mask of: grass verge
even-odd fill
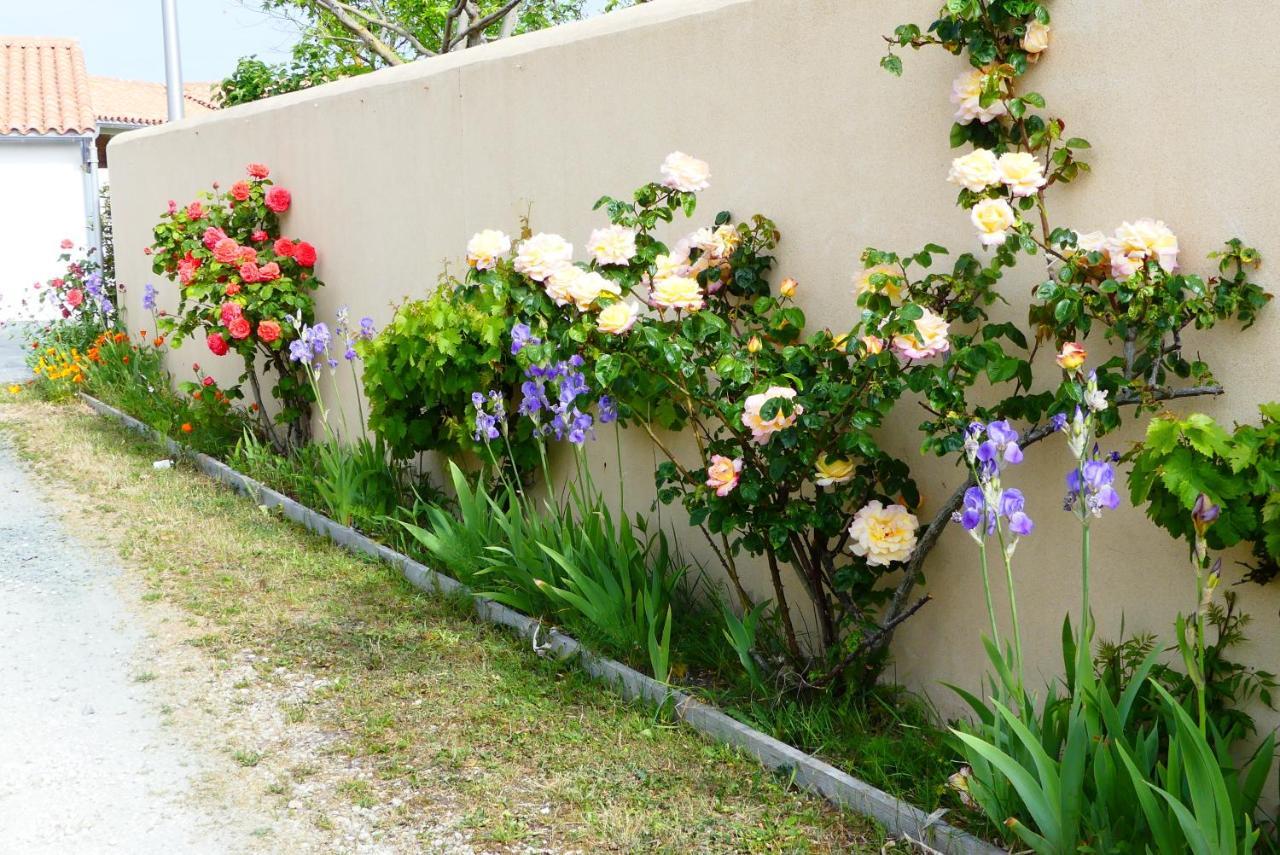
[[[398,809],[403,822],[412,823],[415,813],[450,813],[486,848],[515,851],[529,847],[590,851],[875,852],[884,840],[874,825],[795,790],[735,750],[715,745],[637,705],[627,704],[576,670],[542,660],[510,636],[472,619],[461,604],[422,595],[387,567],[358,559],[235,496],[188,469],[155,470],[156,446],[73,405],[13,404],[4,407],[2,424],[21,453],[43,477],[62,479],[78,492],[98,525],[118,528],[126,562],[144,572],[149,591],[204,618],[212,628],[201,644],[214,657],[228,658],[247,648],[262,656],[258,666],[265,678],[277,667],[317,673],[328,685],[289,717],[305,718],[340,734],[336,749],[372,761],[379,779],[409,783],[417,794]],[[362,805],[377,796],[352,782],[351,799]]]

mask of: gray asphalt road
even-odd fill
[[[114,580],[122,571],[99,551],[77,543],[62,527],[18,464],[5,438],[0,434],[0,659],[0,853],[218,853],[244,850],[243,844],[229,840],[226,825],[197,805],[191,790],[202,769],[203,759],[162,723],[158,703],[134,655],[143,635],[130,618]]]
[[[0,382],[4,382],[27,379],[30,375],[25,364],[25,349],[20,341],[21,329],[13,326],[0,327]]]

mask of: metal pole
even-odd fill
[[[177,18],[176,0],[161,0],[163,25],[165,68],[168,116],[169,121],[175,121],[184,118],[184,98],[181,68],[179,36]]]

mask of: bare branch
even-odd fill
[[[473,35],[478,37],[486,29],[521,4],[524,0],[508,0],[500,8],[471,25],[450,42],[446,42],[446,50],[451,49],[453,45]]]
[[[392,48],[380,39],[358,20],[352,16],[338,0],[312,0],[316,4],[330,13],[345,27],[355,34],[363,44],[379,57],[390,65],[402,65],[405,61]]]
[[[374,4],[380,15],[374,15],[360,8],[338,0],[328,0],[335,5],[375,26],[383,28],[403,37],[421,56],[435,56],[436,52],[423,43],[411,30],[389,19],[379,3]]]

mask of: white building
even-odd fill
[[[75,39],[0,36],[0,322],[23,316],[21,301],[34,295],[33,284],[57,276],[61,241],[71,239],[79,251],[99,244],[98,202],[99,166],[106,167],[105,141],[116,133],[166,121],[164,84],[89,77],[79,43]],[[210,111],[209,84],[190,84],[185,88],[187,115]]]

